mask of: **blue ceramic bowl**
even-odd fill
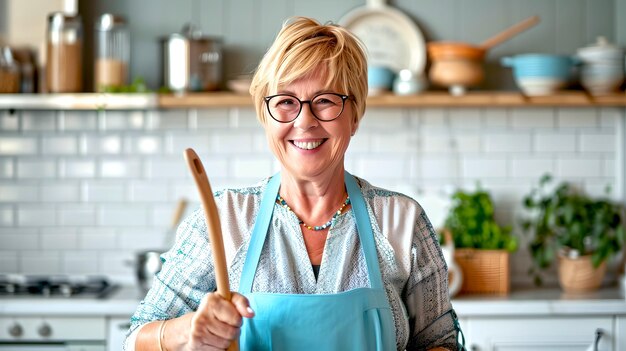
[[[578,59],[572,56],[549,54],[523,54],[510,57],[503,57],[501,60],[502,65],[513,68],[513,73],[515,78],[541,77],[561,79],[568,82],[571,79],[574,67],[579,63]]]
[[[382,91],[391,90],[393,82],[395,75],[394,71],[387,67],[383,66],[368,66],[368,88],[373,92],[378,91]]]

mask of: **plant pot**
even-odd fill
[[[591,255],[580,256],[580,257],[573,259],[559,254],[558,276],[561,288],[566,292],[574,293],[581,292],[587,292],[596,290],[600,287],[606,272],[606,262],[602,262],[602,264],[597,268],[592,265]]]
[[[510,253],[505,250],[462,249],[456,248],[454,255],[454,259],[461,268],[463,279],[460,294],[488,294],[505,295],[509,293],[510,289],[510,276],[509,269]]]

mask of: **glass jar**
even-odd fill
[[[9,47],[0,47],[0,93],[18,93],[20,89],[20,74],[19,67],[14,60],[13,53]]]
[[[128,69],[130,53],[130,37],[127,25],[125,21],[122,17],[111,14],[103,14],[96,23],[95,28],[95,65],[94,69],[95,75],[94,83],[96,91],[105,91],[109,88],[122,86],[128,84]]]
[[[61,12],[56,12],[49,15],[48,20],[46,60],[46,78],[48,92],[57,93],[82,92],[82,46],[83,36],[81,19],[79,15],[72,16]]]

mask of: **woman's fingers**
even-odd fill
[[[194,346],[192,349],[200,345],[210,346],[224,349],[228,347],[232,341],[238,338],[240,333],[240,328],[243,322],[242,317],[250,318],[254,315],[249,308],[248,300],[243,296],[237,293],[232,293],[232,301],[228,301],[223,298],[217,293],[210,293],[204,297],[198,309],[191,320],[191,337],[190,344]]]
[[[240,315],[246,318],[250,318],[254,317],[254,312],[251,308],[248,299],[244,296],[238,293],[232,292],[231,302],[236,308]]]

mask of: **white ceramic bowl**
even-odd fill
[[[519,87],[525,95],[532,96],[541,96],[550,95],[562,88],[568,83],[565,80],[551,77],[524,77],[520,78],[516,78],[516,82]]]
[[[605,77],[601,78],[597,77],[587,77],[583,76],[581,79],[581,84],[590,94],[595,96],[602,95],[606,95],[618,92],[624,80],[623,77]]]

